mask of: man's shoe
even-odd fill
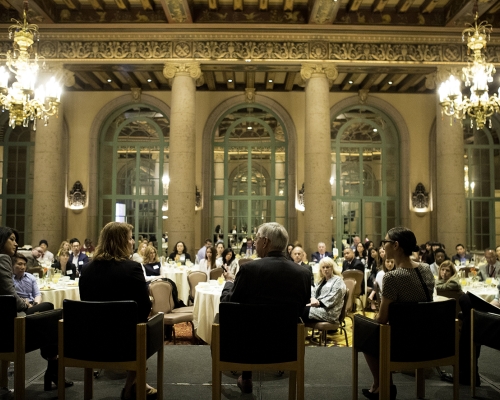
[[[453,383],[454,379],[452,374],[451,373],[443,372],[441,375],[441,380],[444,381],[451,383]]]
[[[252,393],[253,386],[252,379],[247,379],[243,380],[242,376],[239,376],[237,380],[237,385],[243,394],[244,393]]]

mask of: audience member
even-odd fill
[[[256,236],[256,249],[257,255],[260,259],[242,265],[236,278],[230,272],[224,273],[226,281],[221,297],[221,302],[234,302],[246,304],[274,304],[279,303],[296,305],[297,311],[297,317],[303,314],[304,307],[311,299],[310,273],[306,269],[286,259],[283,253],[288,242],[288,234],[284,227],[276,222],[262,224],[258,229]],[[238,379],[238,387],[245,393],[252,393],[252,373],[244,370],[242,375]]]
[[[430,265],[430,269],[433,275],[437,277],[438,275],[439,277],[439,268],[442,262],[448,259],[448,258],[444,249],[440,248],[439,248],[434,251],[433,251],[435,262]]]
[[[54,254],[48,250],[48,244],[47,240],[43,239],[39,241],[39,247],[42,248],[43,253],[41,258],[40,259],[44,261],[47,261],[52,264],[54,261]]]
[[[332,253],[328,252],[326,252],[326,246],[324,242],[319,242],[318,245],[318,251],[313,253],[311,256],[311,261],[314,262],[319,262],[322,258],[327,257],[333,258],[331,257],[333,257]]]
[[[69,252],[66,250],[61,250],[59,256],[59,260],[55,262],[52,266],[52,268],[60,270],[62,276],[69,276],[70,280],[74,280],[78,275],[77,267],[73,263],[69,262],[70,256]]]
[[[383,281],[383,291],[379,314],[376,320],[382,324],[390,323],[389,306],[391,302],[425,302],[432,301],[435,281],[428,265],[410,260],[410,256],[417,243],[414,233],[409,229],[402,227],[397,227],[389,230],[383,242],[386,252],[386,258],[395,260],[397,268],[385,274]],[[370,399],[379,399],[379,358],[377,345],[372,354],[364,353],[365,358],[373,376],[373,382],[370,389],[362,389],[364,396]],[[397,388],[393,385],[391,376],[391,399],[396,398]]]
[[[484,281],[488,277],[496,279],[500,277],[500,261],[497,260],[495,251],[491,249],[486,249],[484,253],[486,264],[478,265],[478,272],[477,277],[478,275],[480,281]]]
[[[216,248],[215,262],[217,267],[221,267],[223,265],[223,261],[222,254],[223,253],[225,249],[224,244],[223,242],[218,242],[217,241],[215,249]]]
[[[497,260],[499,260],[500,262],[500,245],[496,247],[495,249],[496,257],[497,255]]]
[[[95,248],[92,243],[92,240],[88,238],[86,238],[82,247],[81,250],[83,253],[89,255],[87,256],[92,256],[92,255],[95,250]]]
[[[244,242],[240,250],[240,255],[241,255],[248,258],[253,256],[255,254],[255,250],[253,240],[250,236],[246,240],[245,244]]]
[[[137,262],[139,263],[143,263],[144,259],[143,260],[144,254],[144,252],[148,245],[146,240],[141,240],[139,243],[139,245],[136,252],[134,252],[132,256],[132,260]]]
[[[70,242],[72,249],[72,254],[70,255],[69,262],[70,263],[76,266],[79,276],[80,274],[81,276],[83,267],[89,262],[89,259],[87,255],[82,253],[79,240],[76,238],[72,238]]]
[[[362,243],[361,242],[357,244],[354,254],[356,259],[360,260],[364,267],[367,263],[367,251]]]
[[[238,260],[236,260],[233,250],[229,247],[224,250],[222,254],[223,266],[227,272],[229,272],[234,275],[236,276],[237,272],[238,272],[239,268]]]
[[[349,269],[355,269],[359,270],[364,273],[364,266],[359,259],[356,259],[354,255],[354,251],[350,248],[346,248],[344,251],[344,261],[342,267],[342,272]]]
[[[464,245],[460,244],[457,244],[456,247],[457,254],[453,255],[451,259],[452,263],[456,264],[456,260],[460,264],[464,265],[466,262],[471,260],[471,255],[466,253],[466,249]]]
[[[175,246],[175,251],[170,254],[169,258],[176,261],[177,262],[185,263],[185,261],[190,260],[191,260],[191,258],[189,254],[186,246],[184,242],[180,241],[178,241]]]
[[[133,251],[134,241],[132,237],[133,226],[125,223],[110,222],[101,231],[93,259],[85,268],[85,272],[81,277],[79,283],[81,301],[114,301],[131,300],[137,302],[137,323],[146,322],[151,309],[151,303],[143,272],[140,264],[129,259]],[[136,371],[127,371],[125,386],[121,394],[121,399],[130,399],[134,397]],[[146,390],[148,399],[156,398],[156,389],[147,386]]]
[[[25,256],[27,260],[26,270],[28,271],[32,268],[41,266],[40,261],[43,254],[43,249],[40,247],[36,247],[31,250],[20,250],[17,252]]]
[[[356,236],[353,237],[352,242],[350,248],[354,251],[356,250],[358,242],[359,244],[360,242],[360,237],[356,235]]]
[[[201,260],[205,259],[206,250],[210,247],[212,247],[212,243],[211,239],[207,238],[206,240],[205,238],[204,246],[202,246],[199,250],[197,254],[196,262],[199,263]]]
[[[325,321],[331,323],[338,323],[346,291],[346,287],[342,278],[335,273],[333,259],[326,257],[319,262],[319,268],[321,280],[311,289],[312,295],[310,302],[305,307],[303,315],[303,320],[314,320]]]
[[[314,286],[314,275],[312,269],[313,268],[309,265],[304,263],[304,252],[302,248],[303,247],[297,246],[293,248],[292,253],[292,259],[296,264],[301,265],[306,268],[310,272],[311,276],[311,286]]]
[[[56,255],[56,258],[59,257],[60,254],[62,250],[65,250],[69,252],[70,255],[72,252],[71,246],[69,242],[69,241],[64,240],[59,247],[59,249]]]
[[[17,253],[12,256],[13,272],[13,280],[16,293],[27,303],[34,305],[41,303],[41,294],[36,279],[33,275],[26,272],[26,268],[27,260],[25,256],[19,253]]]
[[[285,256],[288,259],[293,261],[292,254],[292,252],[295,246],[294,245],[290,243],[291,244],[288,244],[286,249]]]
[[[439,271],[439,277],[436,283],[436,289],[449,290],[457,291],[461,291],[461,286],[458,281],[457,271],[453,262],[449,260],[445,260],[440,264]]]
[[[216,254],[216,250],[213,246],[209,246],[206,250],[204,259],[200,260],[199,265],[199,270],[206,273],[208,278],[210,275],[210,271],[215,268],[216,268],[215,258]]]
[[[144,251],[142,267],[146,283],[156,279],[160,279],[160,272],[161,264],[159,260],[156,248],[153,246],[148,245]]]

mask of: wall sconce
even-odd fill
[[[304,197],[305,191],[304,182],[300,190],[299,188],[298,195],[296,202],[296,209],[303,212],[305,211],[305,206]]]
[[[429,198],[429,193],[425,191],[425,187],[422,183],[418,183],[415,190],[412,194],[411,199],[411,204],[414,212],[419,216],[424,216],[427,212],[431,211]]]
[[[197,187],[196,185],[195,190],[195,211],[201,210],[202,208],[202,197],[201,193]]]
[[[85,207],[87,198],[86,191],[83,190],[83,186],[80,181],[76,181],[73,186],[68,195],[68,204],[70,209],[76,212],[79,212]]]

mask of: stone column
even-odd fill
[[[49,118],[48,125],[44,126],[44,120],[38,120],[35,134],[34,169],[33,198],[32,239],[32,245],[37,247],[39,240],[44,239],[48,240],[50,250],[55,253],[63,238],[63,219],[66,212],[65,205],[65,191],[64,178],[66,174],[63,149],[64,117],[63,109],[64,101],[62,96],[58,114]],[[73,78],[71,73],[67,75],[68,81],[62,80],[66,86]],[[66,72],[62,70],[56,71],[56,76]],[[41,81],[45,78],[44,74],[40,74]],[[49,74],[53,74],[55,70],[49,70]]]
[[[331,212],[331,188],[330,184],[331,164],[331,156],[329,94],[329,80],[335,79],[338,73],[335,67],[329,64],[322,64],[304,63],[301,69],[301,78],[306,81],[305,98],[305,193],[304,197],[305,209],[305,249],[308,254],[317,250],[317,242],[325,242],[330,249],[332,233],[330,216]]]
[[[437,225],[438,235],[437,240],[446,246],[448,254],[452,254],[457,243],[466,244],[466,206],[464,184],[464,155],[463,128],[460,120],[453,120],[449,117],[442,114],[442,108],[439,102],[439,94],[436,98],[436,185],[437,188],[435,213],[437,217]],[[438,85],[443,81],[447,79],[451,71],[447,68],[438,67],[437,81]]]
[[[199,63],[166,63],[163,72],[165,77],[172,80],[170,135],[169,171],[170,177],[167,222],[169,242],[169,252],[175,251],[173,247],[177,241],[184,241],[194,261],[195,251],[194,234],[195,224],[195,124],[196,112],[195,108],[196,82],[203,78]]]

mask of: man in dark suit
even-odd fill
[[[350,248],[346,248],[344,251],[344,261],[342,267],[342,272],[349,270],[358,270],[362,272],[364,278],[365,267],[359,259],[355,258],[353,250]],[[361,294],[363,295],[365,291],[365,284],[363,278],[361,286]]]
[[[89,261],[88,256],[81,252],[80,241],[76,238],[74,238],[70,240],[72,251],[72,253],[68,261],[71,264],[75,265],[77,269],[79,274],[81,274],[82,269]]]
[[[291,253],[291,257],[293,261],[297,264],[307,268],[311,275],[311,286],[314,286],[314,275],[311,266],[303,262],[304,254],[302,247],[298,246],[296,246],[292,251]]]
[[[286,259],[283,254],[288,242],[288,234],[284,227],[276,222],[262,224],[259,228],[255,238],[256,253],[260,259],[241,265],[236,278],[230,273],[223,273],[226,281],[221,297],[221,302],[234,302],[246,304],[273,304],[280,303],[297,305],[297,316],[302,315],[304,308],[311,298],[311,283],[310,272],[305,268]],[[238,387],[245,393],[252,393],[251,371],[243,371],[243,375],[238,378]]]
[[[470,261],[472,257],[470,254],[467,254],[464,245],[460,244],[457,244],[456,247],[457,254],[452,256],[451,262],[452,261],[455,265],[455,261],[457,261],[458,260],[460,264],[465,264],[468,260]]]
[[[486,264],[482,264],[478,266],[478,270],[479,270],[477,275],[480,281],[485,281],[489,277],[495,279],[500,279],[500,261],[497,260],[495,251],[492,249],[486,249],[484,253]]]
[[[319,244],[318,242],[318,251],[312,254],[311,257],[311,261],[315,262],[319,262],[322,258],[327,257],[333,258],[333,257],[332,253],[326,252],[326,246],[324,242],[320,242]]]

